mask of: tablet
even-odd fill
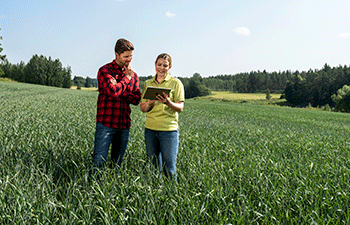
[[[156,96],[159,94],[162,94],[163,92],[169,95],[169,94],[171,90],[171,88],[158,87],[148,86],[143,97],[144,99],[157,100]]]

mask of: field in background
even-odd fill
[[[179,180],[177,184],[158,177],[148,163],[145,151],[143,135],[145,116],[136,105],[132,107],[132,126],[127,153],[122,170],[118,171],[108,162],[102,173],[102,180],[91,184],[87,181],[93,147],[97,92],[83,91],[9,82],[0,82],[0,224],[57,224],[246,224],[345,224],[350,222],[349,202],[350,190],[350,114],[263,105],[227,103],[220,101],[186,100],[184,110],[180,115],[180,148],[178,156],[178,172]]]
[[[17,82],[15,81],[5,77],[0,77],[0,82]]]
[[[81,86],[81,90],[96,91],[99,89],[95,87],[88,87],[90,88],[82,87]],[[77,89],[77,86],[71,86],[71,89]]]
[[[266,94],[264,93],[235,93],[227,91],[212,91],[212,95],[210,97],[214,98],[232,100],[266,100]],[[272,99],[279,99],[281,95],[282,94],[270,94]]]
[[[288,106],[288,102],[284,99],[280,99],[281,95],[282,94],[270,94],[271,98],[270,100],[266,100],[266,94],[264,93],[235,93],[227,91],[212,91],[212,94],[208,96],[194,98],[197,99],[216,101],[219,101],[237,103],[247,103],[265,105],[271,105]]]

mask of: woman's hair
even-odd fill
[[[134,49],[134,48],[133,44],[129,41],[125,39],[121,38],[122,39],[117,40],[115,47],[115,52],[119,54],[121,54],[126,51],[133,51]]]
[[[166,53],[163,53],[159,55],[158,56],[156,59],[155,63],[157,63],[158,59],[162,58],[163,59],[168,61],[169,63],[170,68],[172,65],[172,60],[170,55]]]

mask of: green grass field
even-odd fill
[[[262,93],[235,93],[227,91],[212,91],[212,95],[209,97],[221,99],[236,100],[266,100],[266,94]],[[272,99],[279,99],[281,95],[281,94],[270,94]]]
[[[281,95],[282,94],[270,94],[271,98],[270,100],[266,100],[266,94],[264,93],[235,93],[227,91],[212,91],[211,95],[208,96],[198,97],[195,99],[208,100],[215,101],[219,101],[235,103],[246,103],[264,105],[274,105],[287,106],[288,104],[286,100],[284,99],[280,99]]]
[[[272,106],[201,100],[186,100],[184,110],[180,115],[180,148],[178,156],[178,184],[160,178],[154,174],[145,154],[143,133],[145,118],[138,107],[132,107],[132,126],[127,153],[122,170],[118,171],[108,162],[104,169],[101,181],[90,185],[87,180],[93,146],[97,92],[73,90],[10,82],[0,82],[0,224],[350,224],[350,114]]]

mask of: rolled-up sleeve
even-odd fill
[[[129,78],[124,77],[121,81],[117,82],[116,80],[111,74],[107,68],[106,68],[101,67],[99,71],[97,76],[99,84],[100,90],[102,90],[106,92],[104,93],[113,98],[122,97],[123,93],[127,91],[127,88],[130,82]]]
[[[126,91],[122,93],[122,98],[128,102],[129,103],[134,105],[138,105],[140,101],[141,97],[141,93],[139,87],[139,79],[136,74],[131,80],[127,87]]]

